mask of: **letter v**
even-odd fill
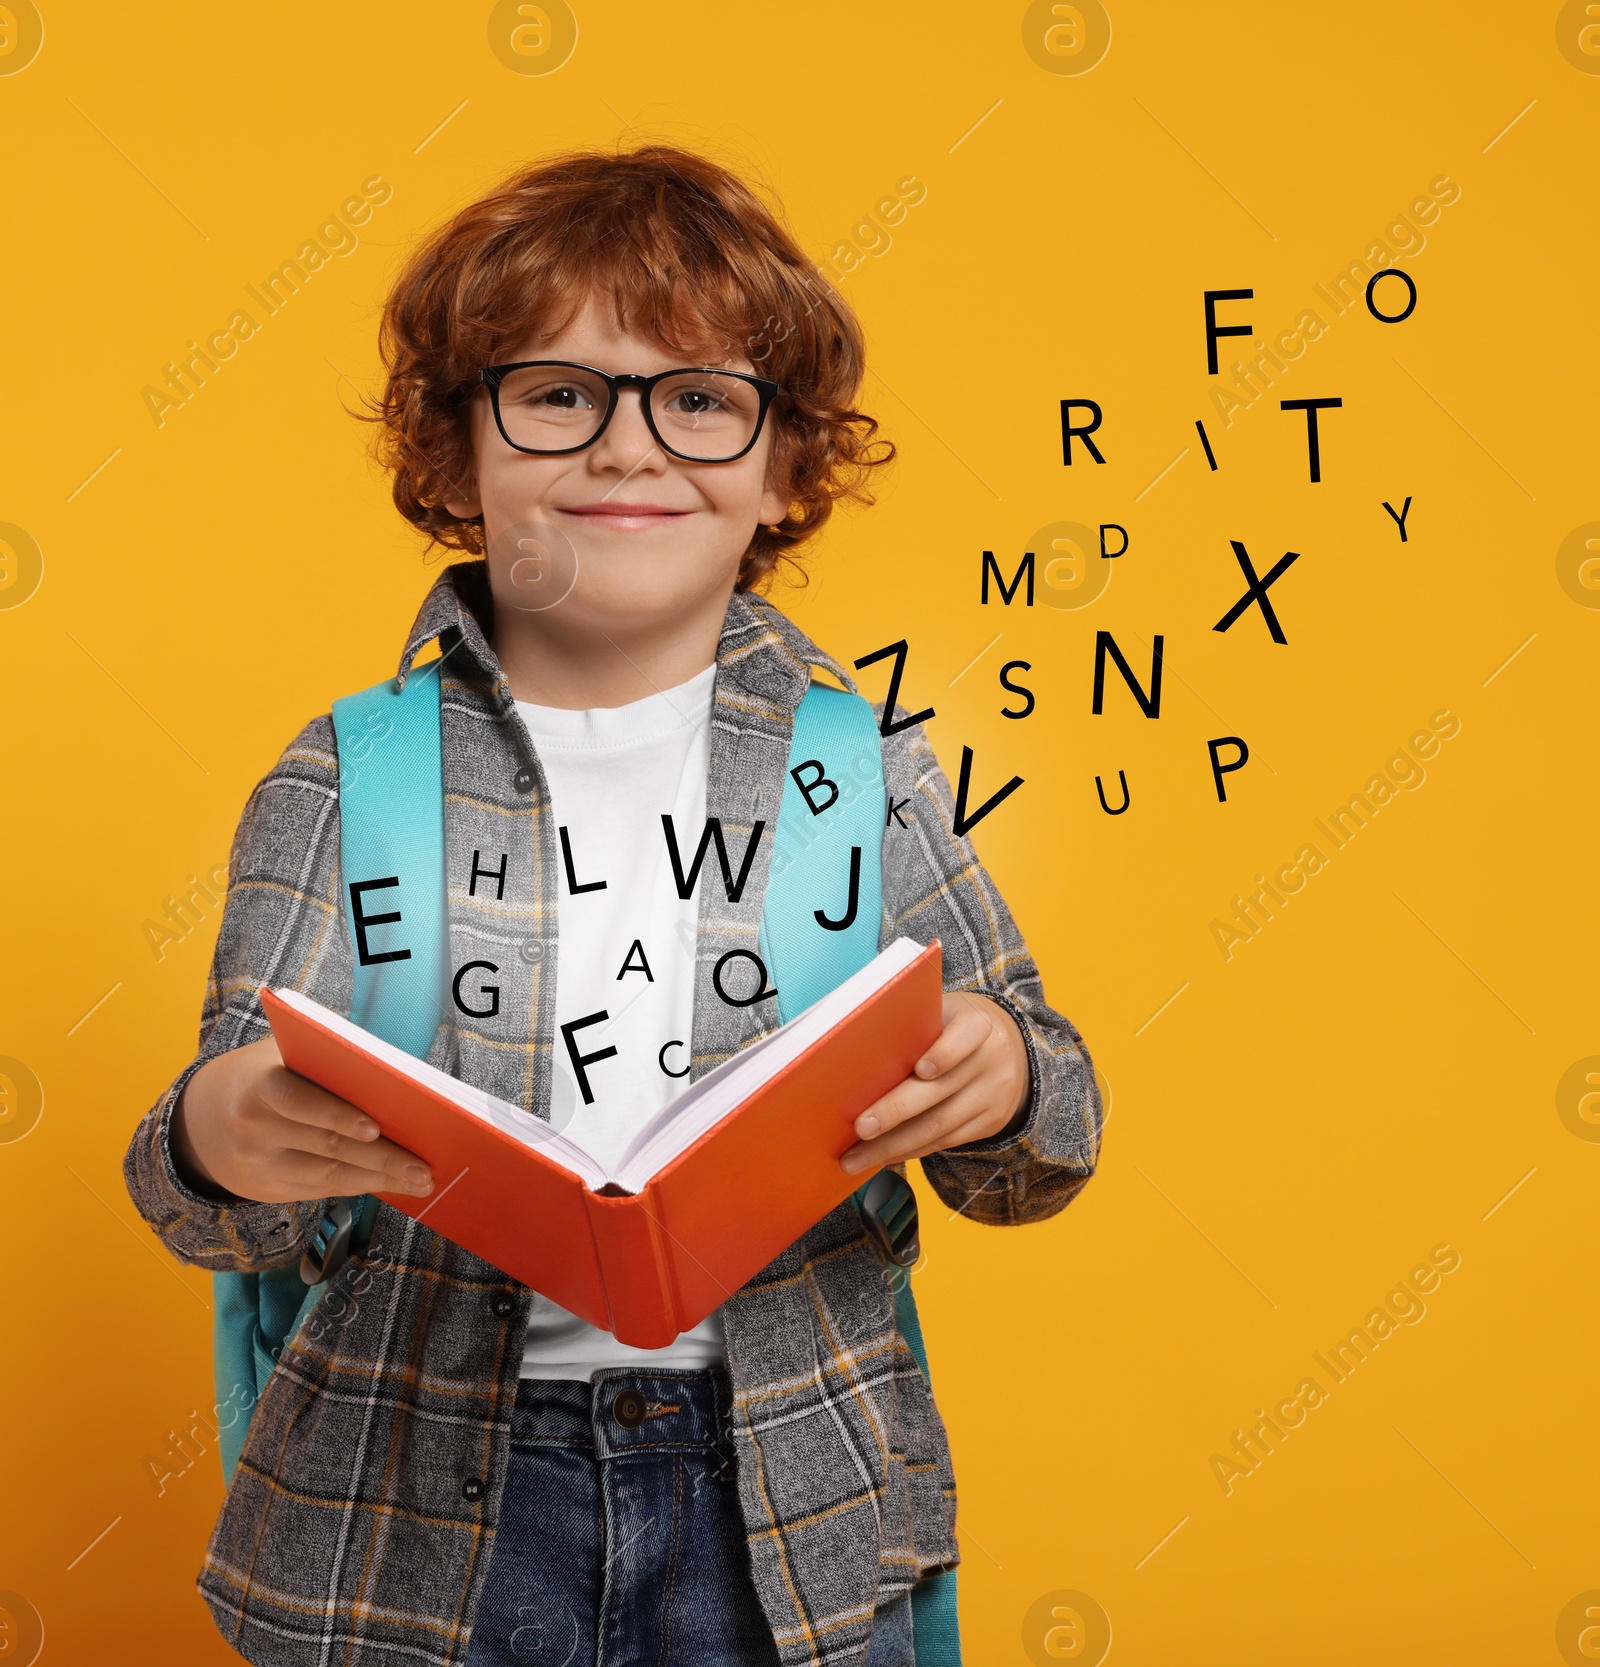
[[[971,815],[966,814],[973,757],[973,749],[964,746],[952,831],[957,838],[964,837],[968,831],[1000,805],[1023,783],[1023,778],[1015,775]]]

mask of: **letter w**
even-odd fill
[[[717,816],[707,818],[691,865],[686,876],[672,816],[663,813],[662,820],[678,895],[681,900],[688,900],[694,891],[709,844],[714,841],[728,901],[736,903],[740,901],[765,824],[763,820],[755,820],[736,880],[733,875],[720,820]]]

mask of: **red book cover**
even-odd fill
[[[866,1180],[841,1170],[837,1159],[857,1141],[852,1124],[861,1111],[907,1076],[941,1031],[942,955],[936,940],[653,1175],[638,1193],[593,1192],[581,1176],[263,989],[263,1004],[286,1066],[366,1111],[388,1137],[429,1163],[436,1187],[428,1197],[380,1193],[379,1197],[628,1345],[658,1349],[693,1327]]]

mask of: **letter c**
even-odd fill
[[[1303,889],[1307,882],[1307,877],[1299,872],[1298,865],[1283,865],[1274,873],[1273,878],[1275,882],[1284,892],[1292,895]],[[1299,884],[1292,885],[1284,878],[1285,874],[1299,874]]]
[[[658,1064],[663,1074],[675,1078],[681,1078],[689,1075],[691,1066],[687,1065],[680,1071],[674,1071],[668,1068],[665,1062],[665,1055],[668,1049],[686,1045],[679,1039],[673,1039],[662,1045],[658,1053]]]
[[[1291,1397],[1279,1402],[1273,1409],[1275,1418],[1289,1428],[1295,1428],[1305,1421],[1307,1414],[1306,1408],[1300,1406],[1298,1400]],[[1296,1408],[1300,1414],[1299,1418],[1291,1420],[1284,1410],[1285,1407]]]

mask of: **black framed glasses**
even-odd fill
[[[741,457],[754,446],[780,384],[764,377],[707,367],[669,369],[650,376],[608,373],[591,366],[565,361],[531,361],[487,367],[479,375],[489,390],[498,430],[509,445],[527,454],[558,455],[581,451],[600,437],[613,417],[621,389],[638,390],[645,420],[656,442],[670,455],[696,462],[729,462]]]

